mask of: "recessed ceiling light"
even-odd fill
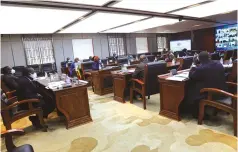
[[[194,25],[193,27],[197,27],[202,25],[200,24],[196,24],[198,25]]]

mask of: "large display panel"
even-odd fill
[[[187,39],[189,40],[182,40],[170,41],[170,50],[174,51],[172,52],[178,51],[182,51],[184,49],[191,50],[191,40]]]
[[[217,51],[221,51],[236,50],[237,48],[237,24],[233,25],[229,25],[225,26],[217,27],[215,33],[215,41],[216,49]]]

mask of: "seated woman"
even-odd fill
[[[165,61],[168,62],[172,62],[172,61],[174,58],[174,54],[172,52],[168,52],[166,55]]]
[[[23,76],[18,79],[18,87],[16,91],[17,97],[19,101],[29,99],[39,99],[40,101],[40,103],[33,103],[33,106],[36,107],[41,107],[43,111],[43,117],[46,118],[48,117],[48,113],[49,115],[55,108],[55,103],[54,103],[51,101],[44,101],[44,99],[38,92],[38,90],[35,85],[33,81],[37,76],[33,68],[24,68],[22,72],[23,72]],[[38,116],[30,116],[29,118],[33,125],[34,126],[37,128],[42,128],[42,126],[40,124],[40,122]],[[26,104],[21,104],[23,105],[19,105],[20,110],[24,110],[28,109],[28,105]]]

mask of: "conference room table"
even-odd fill
[[[64,115],[66,119],[65,124],[67,129],[93,121],[92,120],[90,113],[88,95],[87,89],[88,85],[85,83],[78,82],[76,83],[72,83],[71,86],[64,86],[63,81],[60,81],[50,82],[50,79],[46,78],[42,78],[44,79],[39,79],[35,81],[35,83],[38,89],[40,94],[43,95],[45,102],[51,102],[55,103],[57,109],[58,115]],[[56,87],[52,88],[52,87],[49,88],[50,85],[53,85],[53,83],[61,83],[63,87]]]
[[[136,67],[136,65],[132,65],[127,67],[128,70],[127,71],[117,70],[111,71],[112,76],[113,80],[113,84],[114,100],[118,101],[122,103],[125,103],[125,97],[128,96],[129,96],[130,80],[132,77],[132,75]],[[170,70],[174,68],[178,68],[180,64],[180,62],[176,62],[174,65],[172,62],[167,62],[167,66],[168,70]]]

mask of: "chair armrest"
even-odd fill
[[[237,87],[238,85],[237,83],[231,82],[226,82],[227,85],[233,87]]]
[[[16,102],[0,110],[4,111],[8,110],[18,105],[25,103],[31,103],[36,102],[40,102],[39,99],[26,99],[28,100],[24,100]]]
[[[23,135],[25,133],[24,130],[20,129],[10,129],[12,130],[8,130],[1,132],[1,137],[4,137],[8,135],[14,136],[15,135]]]
[[[232,98],[233,99],[237,99],[237,95],[232,94],[228,92],[218,89],[212,88],[204,88],[200,90],[200,93],[206,93],[204,92],[212,93],[221,94]]]
[[[10,104],[10,105],[18,101],[16,96],[13,97],[9,98],[8,99],[8,100]]]
[[[141,85],[144,85],[144,82],[140,81],[142,80],[136,79],[131,79],[132,83],[133,81],[136,82]]]
[[[11,91],[6,92],[6,93],[7,98],[9,98],[13,97],[13,93],[15,93],[17,91],[15,90]]]

